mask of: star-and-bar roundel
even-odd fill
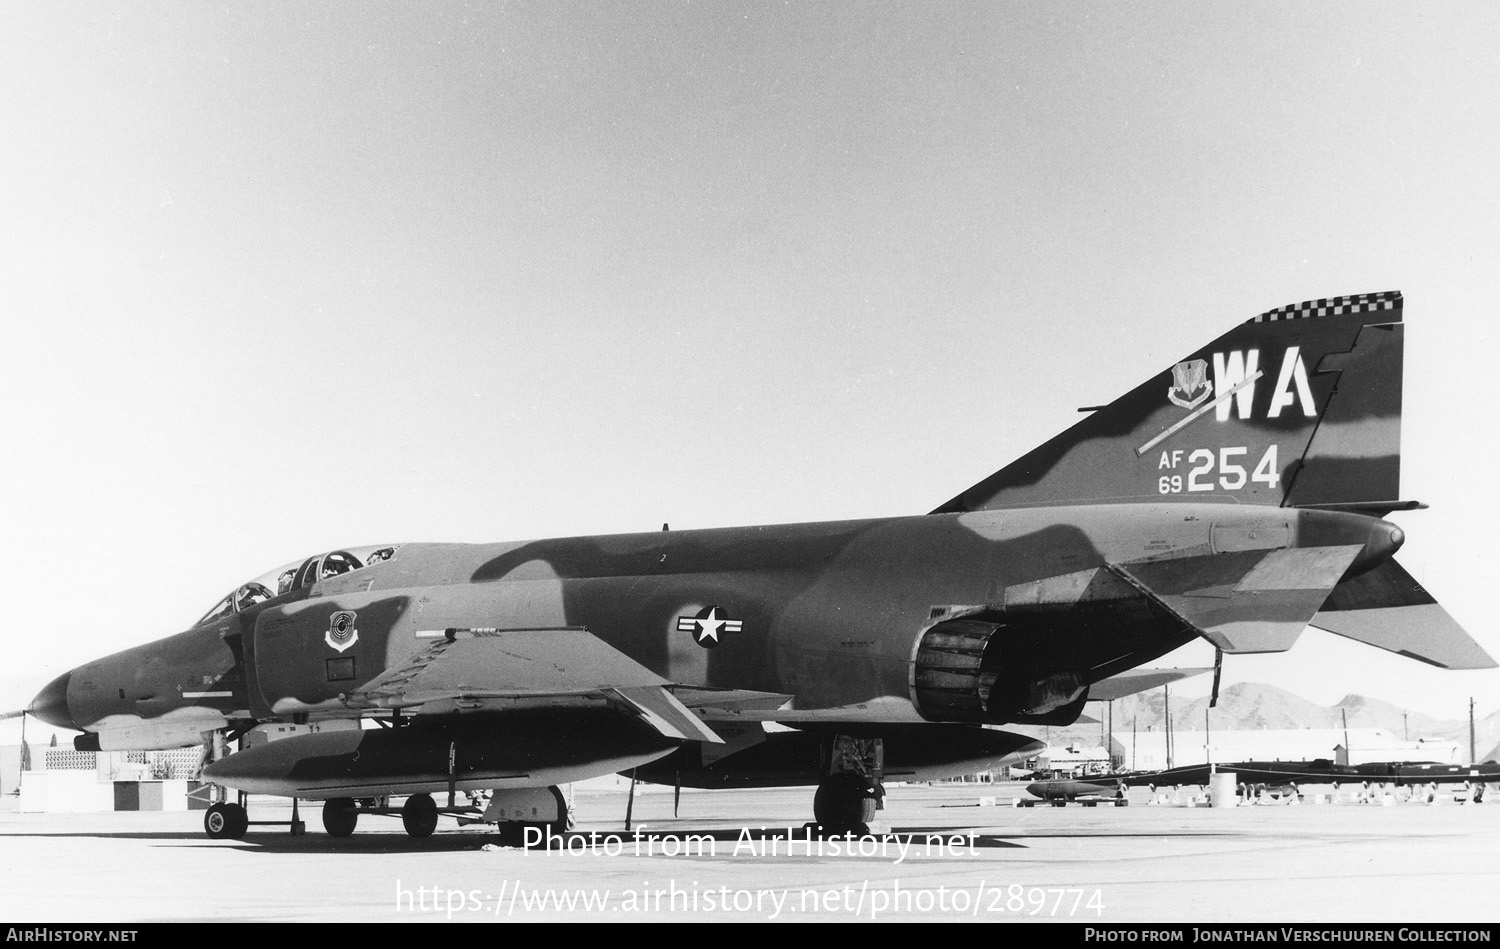
[[[703,648],[712,648],[720,644],[723,634],[743,632],[743,621],[728,618],[724,610],[716,605],[709,605],[692,616],[678,616],[677,621],[677,631],[691,633],[695,642]]]

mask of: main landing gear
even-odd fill
[[[570,826],[569,808],[565,797],[556,785],[543,788],[515,789],[493,792],[481,818],[482,822],[494,822],[499,843],[505,846],[525,847],[542,843],[552,836],[563,836]],[[460,817],[460,824],[471,822]]]
[[[813,807],[815,823],[825,831],[836,834],[852,832],[859,836],[869,832],[869,823],[874,822],[878,795],[876,783],[871,777],[854,772],[841,772],[827,776],[819,785],[815,794]]]
[[[810,827],[825,835],[833,836],[851,833],[860,836],[871,833],[877,810],[882,806],[883,744],[881,738],[859,738],[838,734],[828,747],[826,774],[818,786],[813,802],[814,822]]]
[[[297,800],[293,800],[293,811],[290,821],[251,821],[241,795],[241,802],[222,801],[210,805],[205,812],[204,827],[206,835],[211,839],[242,839],[250,825],[286,826],[294,837],[305,833],[305,822],[300,819]]]

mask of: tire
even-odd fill
[[[410,796],[402,807],[402,820],[406,831],[412,838],[424,838],[429,836],[435,831],[438,819],[438,809],[431,795],[423,793]]]
[[[248,828],[248,815],[244,808],[237,804],[227,803],[218,803],[210,806],[205,813],[204,824],[205,832],[210,839],[242,839]]]
[[[499,842],[502,846],[513,847],[520,847],[524,845],[526,823],[518,821],[509,821],[497,823],[496,834]]]
[[[546,790],[550,793],[555,805],[557,816],[556,820],[539,822],[518,820],[498,822],[496,831],[499,842],[502,846],[526,847],[526,830],[535,828],[534,840],[544,842],[549,834],[561,837],[565,835],[571,827],[572,819],[565,796],[557,786],[549,786]]]
[[[248,829],[249,821],[247,809],[240,805],[231,803],[225,805],[233,821],[232,839],[240,839],[244,837]]]
[[[550,786],[548,789],[551,793],[555,801],[558,815],[558,819],[546,827],[557,836],[564,836],[573,825],[572,817],[565,796],[557,786]]]
[[[357,824],[359,813],[354,800],[349,798],[334,798],[326,801],[323,807],[322,818],[324,829],[329,836],[340,838],[350,836],[354,831]]]
[[[204,829],[207,836],[211,839],[230,839],[229,829],[233,826],[225,813],[225,805],[221,803],[214,803],[206,810],[204,820]]]
[[[875,817],[876,791],[872,781],[867,777],[854,772],[841,772],[826,777],[816,791],[814,801],[814,817],[816,822],[824,828],[840,831],[864,828]]]

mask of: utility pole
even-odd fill
[[[1111,771],[1117,770],[1117,765],[1115,762],[1113,752],[1113,726],[1112,721],[1113,699],[1107,703],[1107,733],[1106,750],[1110,764],[1109,766]]]
[[[1204,710],[1205,730],[1205,759],[1210,767],[1210,773],[1214,773],[1214,769],[1211,748],[1211,734],[1209,717],[1209,707],[1205,706]]]
[[[1167,770],[1173,768],[1173,756],[1172,723],[1170,709],[1170,684],[1164,684],[1164,709],[1166,721],[1165,740],[1166,760]]]
[[[1469,739],[1470,761],[1471,766],[1477,762],[1475,738],[1475,720],[1474,716],[1475,700],[1471,695],[1469,706]]]

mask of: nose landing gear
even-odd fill
[[[236,803],[223,802],[211,805],[205,812],[204,826],[207,836],[212,839],[242,839],[249,826],[248,813],[244,807]]]

